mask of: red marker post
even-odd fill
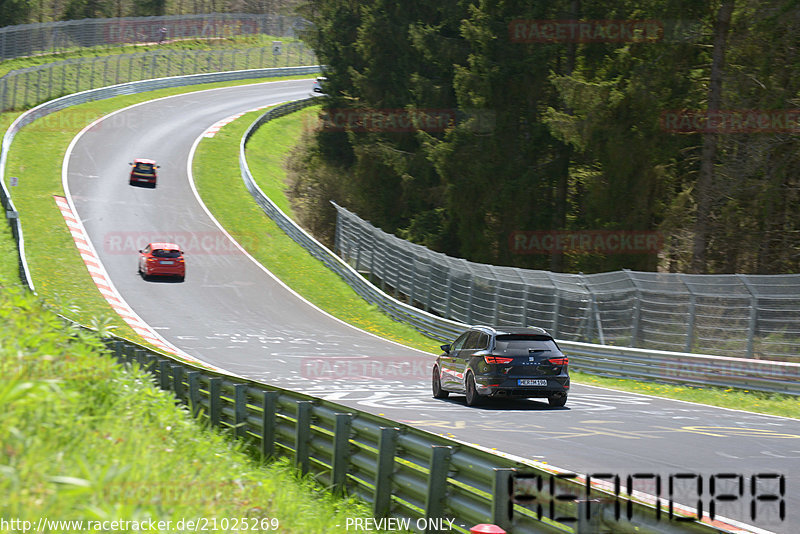
[[[471,528],[470,531],[471,534],[506,534],[506,531],[498,526],[490,524],[480,524]]]

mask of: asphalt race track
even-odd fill
[[[652,475],[662,476],[661,498],[668,500],[670,475],[687,474],[691,477],[674,477],[674,500],[709,509],[711,477],[716,476],[716,494],[733,493],[738,497],[731,502],[717,502],[716,514],[787,534],[800,531],[800,421],[696,405],[574,384],[566,408],[552,409],[539,400],[492,403],[476,409],[465,407],[462,396],[438,401],[430,396],[429,377],[433,356],[388,342],[339,322],[301,300],[233,246],[201,207],[192,191],[186,166],[192,145],[213,123],[243,111],[309,95],[312,79],[210,90],[162,99],[121,111],[86,132],[75,145],[68,163],[68,187],[76,209],[110,277],[128,304],[169,342],[197,358],[251,379],[298,390],[464,441],[582,473],[622,476],[638,474],[635,489],[655,493]],[[158,239],[186,242],[187,274],[185,282],[145,281],[137,274],[138,248]],[[129,162],[138,157],[154,158],[160,165],[158,186],[153,190],[128,185]],[[779,493],[778,481],[759,474],[785,475],[785,521],[778,518],[779,502],[752,497],[752,479],[758,496]],[[238,167],[219,179],[240,180]],[[744,492],[738,495],[739,474]],[[756,522],[750,518],[755,503]]]

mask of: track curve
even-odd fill
[[[213,123],[243,111],[309,95],[312,80],[273,82],[203,91],[161,99],[122,110],[81,135],[68,156],[66,185],[76,211],[118,291],[138,315],[175,346],[211,364],[252,379],[303,392],[517,456],[545,462],[582,473],[608,473],[622,476],[653,473],[663,476],[662,498],[666,499],[668,474],[692,473],[704,478],[703,503],[708,508],[710,476],[724,473],[741,474],[748,485],[746,493],[734,502],[717,505],[717,514],[752,523],[777,532],[800,532],[800,421],[716,408],[574,384],[566,409],[548,409],[546,402],[525,401],[490,404],[479,409],[466,408],[461,397],[441,402],[430,397],[428,375],[434,356],[406,348],[346,325],[304,302],[229,242],[193,195],[186,164],[196,139]],[[186,282],[146,282],[137,275],[137,251],[143,242],[171,238],[198,245],[197,254],[188,245]],[[775,506],[759,502],[757,521],[751,521],[749,478],[758,473],[785,474],[787,520],[779,521]],[[150,157],[161,163],[157,189],[134,188],[127,184],[128,162],[137,157]],[[675,499],[694,506],[698,497],[688,485],[684,496]],[[645,478],[635,488],[653,493]]]

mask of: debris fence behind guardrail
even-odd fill
[[[338,212],[335,250],[358,271],[379,282],[380,286],[398,298],[441,316],[464,323],[543,327],[559,339],[670,351],[688,352],[745,358],[800,361],[800,274],[776,275],[693,275],[676,273],[621,271],[586,275],[551,272],[481,264],[447,256],[382,231],[341,206],[336,206]]]

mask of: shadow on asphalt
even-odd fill
[[[551,407],[546,399],[485,399],[482,404],[469,408],[479,410],[505,410],[528,411],[569,411],[569,400],[566,406],[560,407]],[[455,405],[466,406],[464,396],[455,395],[445,399],[438,399],[442,402],[449,403]]]

